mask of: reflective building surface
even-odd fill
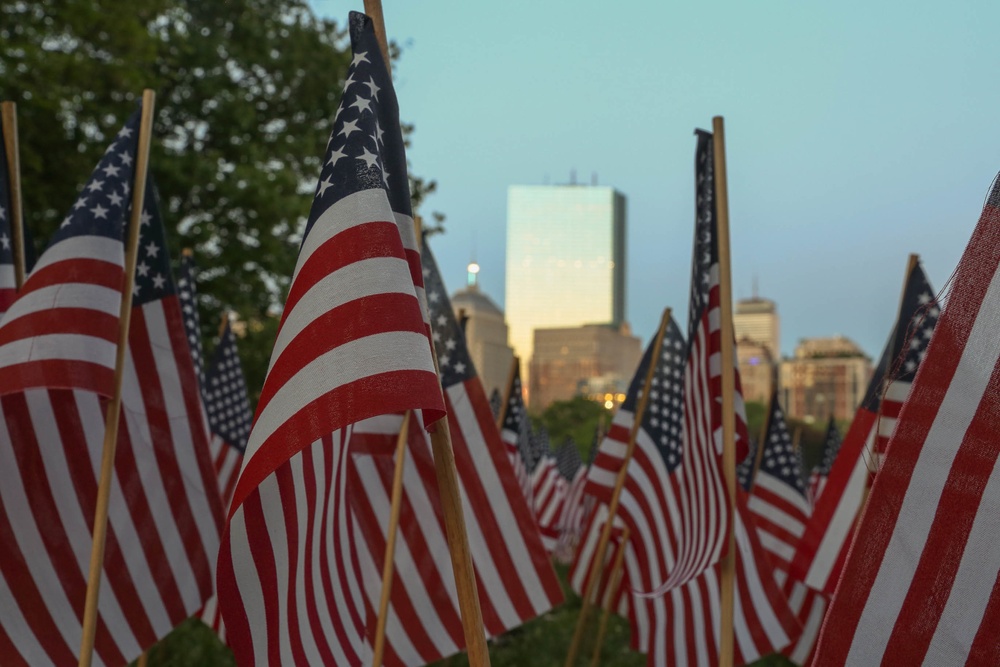
[[[512,347],[522,359],[531,360],[534,329],[599,324],[621,325],[625,319],[625,255],[626,201],[623,195],[610,187],[581,185],[510,186],[508,193],[506,279],[506,313]]]

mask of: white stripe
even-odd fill
[[[268,367],[269,372],[288,346],[294,344],[298,336],[320,316],[356,300],[381,294],[399,294],[414,295],[410,270],[406,260],[393,257],[375,257],[355,261],[328,274],[311,285],[287,314],[282,324],[275,342]]]
[[[74,334],[44,334],[28,338],[18,339],[0,347],[0,368],[8,367],[32,361],[54,360],[85,361],[113,368],[116,351],[116,344],[93,336]]]
[[[786,570],[795,553],[795,547],[777,537],[763,529],[759,529],[758,535],[762,547],[770,553],[777,557],[776,562],[773,564],[778,568]]]
[[[937,509],[956,455],[983,398],[1000,351],[996,341],[995,326],[1000,309],[1000,270],[993,275],[949,386],[942,400],[913,469],[910,484],[899,511],[891,537],[881,560],[883,564],[874,581],[848,656],[848,663],[863,664],[877,662],[884,652],[890,633],[884,632],[885,623],[897,618],[912,582],[922,551],[913,545],[928,546],[926,540],[937,514]],[[964,593],[973,596],[960,604],[971,609],[980,593]],[[996,501],[984,495],[985,504],[988,509]],[[952,597],[960,586],[957,578],[952,587]],[[990,539],[996,539],[995,529]],[[990,485],[995,481],[991,474]],[[967,543],[965,553],[970,553]],[[872,633],[877,628],[883,631]]]
[[[426,336],[418,333],[393,331],[368,336],[350,341],[314,358],[286,382],[278,391],[259,415],[251,433],[244,458],[244,467],[276,430],[316,398],[353,381],[379,374],[412,369],[434,373]]]
[[[266,617],[264,611],[264,597],[260,579],[252,557],[245,523],[244,506],[239,506],[229,523],[230,549],[228,557],[232,564],[235,582],[248,623],[255,662],[263,665],[267,659],[267,633],[254,630],[266,627]]]
[[[807,499],[796,489],[765,471],[760,470],[756,479],[754,489],[760,488],[774,494],[800,513],[800,517],[807,517],[811,514]],[[754,501],[761,503],[762,507],[774,507],[781,514],[771,516],[767,511],[758,512],[790,530],[794,533],[796,537],[801,537],[803,530],[801,518],[790,515],[786,510],[779,509],[772,503],[763,500],[752,491],[750,502],[752,508]]]
[[[124,247],[121,240],[94,235],[82,235],[69,237],[47,248],[39,258],[32,270],[31,276],[47,267],[66,260],[91,259],[104,261],[124,267]]]
[[[804,525],[802,520],[788,513],[781,508],[767,501],[756,495],[751,495],[747,504],[748,508],[756,515],[786,530],[798,539],[804,531]]]
[[[542,584],[520,531],[516,528],[518,523],[488,451],[484,448],[469,447],[469,454],[476,471],[476,476],[486,497],[494,500],[491,508],[499,526],[511,528],[501,531],[503,541],[516,573],[521,581],[533,609],[541,611],[547,610],[550,606]],[[501,597],[491,592],[507,591],[488,546],[487,540],[477,520],[466,486],[474,481],[462,479],[463,507],[467,525],[472,527],[469,533],[472,555],[485,590],[490,591],[498,615],[507,628],[520,623],[520,618],[507,595]],[[454,415],[465,438],[466,443],[487,443],[486,437],[482,433],[463,384],[459,383],[447,389]]]
[[[892,381],[886,390],[883,401],[892,401],[898,403],[905,403],[909,395],[911,389],[912,383],[908,381]]]
[[[27,315],[63,308],[83,308],[113,316],[117,318],[120,312],[121,291],[117,289],[113,289],[94,284],[73,282],[53,285],[38,289],[15,301],[4,315],[2,322],[4,326]]]
[[[842,493],[833,515],[824,533],[804,582],[815,590],[821,591],[825,588],[841,550],[851,535],[855,520],[860,507],[869,472],[864,455],[860,455],[857,460]],[[867,451],[874,434],[874,428],[869,434],[863,451]]]
[[[950,590],[948,599],[931,641],[924,661],[924,665],[966,664],[976,634],[983,630],[983,619],[989,604],[994,602],[991,580],[995,581],[1000,568],[1000,545],[997,541],[997,528],[1000,515],[1000,459],[997,459],[981,497],[974,521],[967,538],[960,563]],[[986,629],[995,638],[995,626]]]

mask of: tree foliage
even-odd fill
[[[199,278],[206,338],[215,334],[223,308],[231,310],[247,325],[241,351],[252,393],[260,389],[277,326],[277,317],[290,277],[350,56],[345,33],[334,21],[316,17],[305,0],[134,0],[126,6],[116,1],[0,0],[0,98],[18,101],[23,189],[27,225],[41,247],[56,227],[107,144],[146,87],[157,92],[151,168],[158,185],[165,222],[178,228],[170,239],[174,258],[182,246],[192,247],[202,271]],[[415,199],[434,188],[434,182],[414,179]]]
[[[594,436],[600,421],[603,417],[605,431],[609,427],[613,413],[598,403],[581,396],[577,396],[569,400],[552,402],[540,415],[533,416],[533,421],[544,425],[548,432],[553,446],[559,445],[568,438],[572,439],[579,449],[583,460],[587,462]]]

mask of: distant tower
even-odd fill
[[[463,326],[469,351],[487,395],[496,389],[503,393],[514,353],[508,344],[508,330],[503,311],[480,289],[478,278],[480,266],[473,260],[467,267],[467,286],[453,295],[451,301],[457,316],[465,317]]]
[[[625,322],[625,273],[626,197],[611,187],[582,185],[558,185],[554,186],[511,186],[508,191],[506,285],[506,314],[510,327],[512,347],[522,359],[530,363],[533,349],[533,330],[543,328],[575,327],[587,324],[607,324],[619,326]]]

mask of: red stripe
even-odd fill
[[[10,394],[34,388],[69,389],[79,389],[110,397],[114,383],[114,368],[85,361],[53,359],[24,362],[5,367],[0,375],[0,394]]]
[[[69,463],[68,467],[84,520],[91,526],[96,509],[97,480],[90,462],[90,454],[80,456],[89,449],[82,436],[84,432],[79,405],[71,392],[64,390],[49,390],[48,395],[56,421],[64,454]],[[105,576],[118,601],[132,632],[140,646],[150,646],[158,639],[141,604],[136,586],[126,565],[127,561],[120,546],[113,522],[109,519],[107,527],[104,567]],[[112,639],[102,618],[98,618],[96,646],[98,652],[107,663],[112,657],[116,660],[120,649]],[[87,419],[104,421],[98,414],[87,415]],[[79,598],[81,614],[86,587]],[[101,400],[101,407],[106,410],[105,402]]]
[[[58,307],[34,312],[17,318],[4,324],[0,329],[0,345],[7,345],[18,341],[29,340],[49,335],[76,335],[94,338],[105,342],[116,343],[118,338],[118,317],[88,307]],[[6,368],[17,368],[22,364],[12,364]]]
[[[367,259],[380,258],[394,258],[406,261],[405,252],[403,248],[398,227],[394,221],[373,221],[351,227],[333,236],[312,250],[295,275],[284,307],[281,326],[303,297],[315,284],[336,271],[350,265]]]
[[[56,262],[32,271],[25,282],[20,292],[20,298],[43,288],[66,285],[75,283],[107,288],[120,292],[122,288],[124,273],[123,265],[114,261],[77,257],[73,257]]]
[[[283,423],[246,463],[237,485],[229,512],[231,516],[242,501],[272,470],[296,454],[308,443],[313,442],[339,429],[334,425],[355,423],[377,415],[403,412],[414,407],[414,396],[426,397],[426,404],[432,404],[435,395],[440,396],[440,380],[432,373],[413,370],[403,370],[368,376],[356,381],[342,385],[316,398]]]
[[[299,529],[299,514],[308,516],[311,508],[298,506],[291,462],[278,468],[275,472],[286,540],[287,556],[287,571],[277,573],[285,582],[287,586],[285,605],[286,618],[280,619],[283,626],[288,631],[290,648],[294,664],[299,665],[308,664],[303,647],[301,627],[298,612],[298,601],[297,578],[301,576],[298,572],[299,551],[302,540]],[[272,655],[279,656],[279,652],[275,650]],[[270,664],[282,664],[276,660]]]
[[[219,502],[209,490],[216,488],[217,477],[212,467],[208,430],[201,397],[200,386],[187,340],[179,301],[176,295],[160,300],[169,338],[173,362],[170,367],[176,369],[181,387],[188,427],[201,481],[201,488],[205,491],[208,503],[217,530],[220,535],[224,526],[224,510],[220,497]],[[208,592],[203,594],[206,598],[214,592],[214,587],[209,573],[208,581]],[[210,562],[209,572],[213,569]]]
[[[820,544],[841,501],[848,481],[859,459],[863,454],[867,438],[875,424],[876,415],[863,407],[859,407],[828,476],[822,495],[815,505],[809,522],[800,540],[794,559],[790,565],[789,572],[792,577],[804,581],[816,556]],[[837,581],[838,572],[835,567],[828,580],[828,586]],[[850,542],[850,532],[847,541]]]
[[[966,663],[968,665],[995,665],[1000,664],[1000,644],[997,640],[996,630],[1000,625],[1000,572],[994,583],[984,615],[980,622],[978,630],[973,640]]]
[[[196,471],[183,471],[177,461],[177,447],[172,432],[171,421],[166,409],[166,402],[145,316],[145,308],[159,308],[155,303],[133,310],[129,334],[129,351],[137,374],[152,450],[174,522],[176,526],[195,577],[201,601],[208,599],[214,591],[211,575],[213,569],[203,544],[183,479]],[[124,491],[126,474],[132,474],[135,481],[134,495],[126,492],[126,497],[139,500],[134,506],[130,501],[130,509],[148,509],[146,496],[134,457],[135,453],[130,445],[127,450],[135,471],[119,471]],[[187,412],[187,421],[194,440],[194,453],[201,463],[207,462],[207,444],[204,432],[190,427],[202,424],[200,407],[196,405],[194,413]],[[179,590],[165,591],[157,580],[172,621],[177,624],[187,616]],[[202,475],[202,487],[217,522],[221,521],[221,507],[216,496],[208,491],[215,488],[216,482],[213,475],[207,479]],[[182,385],[180,398],[197,391],[195,384]],[[132,435],[125,420],[121,428],[131,441]],[[152,564],[163,553],[148,554],[148,559]],[[162,579],[172,579],[169,567],[165,567]],[[176,361],[176,355],[165,356],[167,364]],[[185,349],[185,361],[191,366],[190,355]],[[147,522],[150,527],[156,526],[150,514]],[[187,380],[194,383],[193,369]],[[137,527],[143,525],[141,517],[137,517]],[[158,335],[156,344],[163,344]]]
[[[4,604],[16,604],[38,642],[55,664],[72,664],[77,655],[62,641],[50,640],[62,637],[27,566],[28,558],[49,558],[60,579],[60,584],[78,617],[82,616],[83,601],[86,590],[86,584],[64,541],[65,535],[43,464],[39,455],[37,439],[28,415],[27,405],[23,393],[9,396],[0,397],[0,404],[11,440],[19,476],[24,482],[24,490],[31,508],[32,519],[39,528],[39,534],[45,546],[45,554],[24,554],[19,547],[16,535],[9,521],[9,512],[0,496],[0,542],[5,546],[0,552],[0,570],[14,598]],[[6,632],[0,627],[0,633],[6,638]]]
[[[348,343],[374,335],[395,332],[426,333],[419,315],[418,303],[412,295],[396,293],[381,293],[355,299],[319,314],[306,325],[300,331],[286,346],[269,370],[259,401],[257,416],[261,414],[269,403],[296,374],[317,358]],[[330,432],[337,430],[347,423],[355,423],[369,416],[397,410],[378,411],[345,423],[336,422]],[[336,374],[338,369],[331,369],[332,374],[331,383],[338,380]],[[398,391],[402,388],[393,387]]]
[[[390,596],[391,610],[399,619],[407,638],[414,645],[423,662],[431,662],[441,656],[435,654],[432,643],[420,616],[437,612],[438,600],[432,600],[436,609],[417,611],[397,571],[391,583]],[[363,483],[356,467],[352,465],[348,471],[350,484],[357,492],[351,494],[354,520],[358,522],[370,556],[376,569],[381,572],[385,562],[386,538],[383,525],[375,515],[372,503],[364,496]],[[400,518],[399,531],[413,555],[422,581],[427,584],[426,572],[431,564],[415,556],[429,551],[415,551],[406,538],[404,527],[408,521],[415,521],[408,497],[404,498],[400,508]],[[373,472],[387,499],[391,499],[392,479],[394,461],[387,457],[372,457]],[[393,644],[393,637],[387,633],[386,644]],[[404,520],[403,513],[404,505],[410,515]],[[434,589],[428,588],[428,592],[433,593]]]

